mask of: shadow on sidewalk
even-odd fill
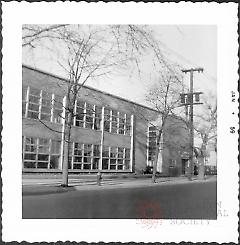
[[[22,194],[23,196],[46,195],[50,194],[65,193],[70,191],[74,191],[75,190],[74,186],[64,187],[63,187],[59,185],[57,186],[27,186],[22,187]]]

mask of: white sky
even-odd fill
[[[204,92],[210,91],[215,94],[216,93],[217,75],[217,27],[213,25],[153,25],[149,27],[154,30],[156,36],[161,42],[162,51],[168,59],[179,64],[185,68],[189,68],[204,67],[204,73],[202,74],[194,73],[194,86],[195,90],[200,90]],[[136,102],[144,104],[144,96],[150,85],[150,77],[148,80],[148,76],[142,77],[134,76],[130,78],[128,74],[109,78],[102,78],[97,81],[89,81],[86,85],[117,95]],[[56,63],[56,61],[51,59],[48,53],[25,50],[23,52],[23,63],[52,73],[60,76],[64,76],[63,72]],[[185,82],[189,85],[189,74],[185,76]]]

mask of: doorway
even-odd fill
[[[188,160],[189,159],[182,159],[182,165],[181,174],[184,175],[186,174],[186,168]]]

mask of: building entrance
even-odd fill
[[[182,165],[181,174],[184,175],[186,174],[186,168],[188,160],[189,159],[182,159]]]

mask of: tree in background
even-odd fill
[[[202,163],[200,159],[199,172],[199,176],[203,178],[204,174],[204,167],[206,162],[207,154],[207,147],[209,143],[213,143],[216,152],[217,150],[217,101],[215,96],[211,94],[210,93],[207,97],[203,97],[203,105],[200,112],[196,113],[195,118],[194,128],[201,141],[201,143],[199,151],[200,152],[199,157],[203,161]]]
[[[181,74],[177,67],[173,67],[167,66],[163,71],[163,67],[159,73],[159,76],[156,83],[149,89],[146,95],[146,101],[150,104],[152,108],[158,111],[160,120],[153,124],[157,132],[156,147],[154,155],[152,182],[155,183],[156,181],[156,172],[159,152],[160,150],[160,143],[163,132],[166,126],[166,122],[171,116],[176,117],[176,115],[180,113],[179,103],[180,101],[180,97],[179,93],[184,90],[184,85],[181,78]]]

